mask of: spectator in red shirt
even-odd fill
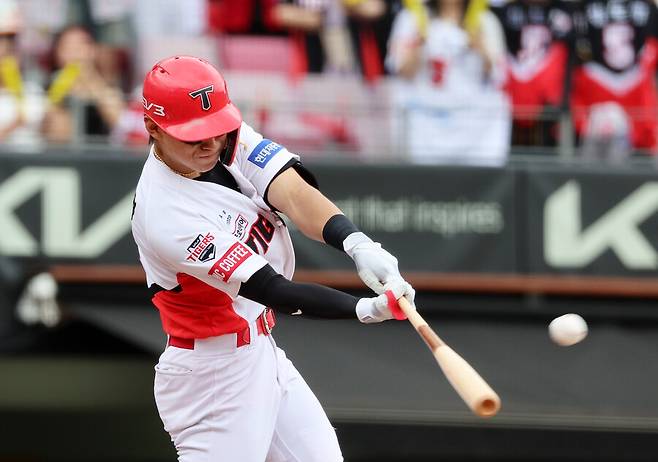
[[[573,76],[571,103],[577,133],[586,140],[596,137],[610,138],[620,135],[620,130],[626,129],[629,146],[655,155],[658,151],[658,93],[656,87],[656,73],[658,58],[658,10],[655,3],[649,0],[584,0],[579,6],[576,18],[578,37],[577,55],[578,61]]]
[[[569,5],[562,1],[536,0],[514,0],[506,3],[495,2],[490,9],[498,16],[504,30],[507,49],[507,79],[506,88],[512,100],[514,115],[512,139],[512,145],[555,145],[557,140],[555,123],[558,111],[565,103],[565,83],[569,53],[574,35],[573,23]]]

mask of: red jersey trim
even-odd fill
[[[196,278],[184,273],[178,273],[176,278],[182,290],[176,292],[170,291],[160,291],[152,298],[153,304],[159,309],[163,330],[169,335],[183,338],[196,339],[241,332],[248,327],[248,322],[234,311],[232,298],[224,292],[207,284]]]

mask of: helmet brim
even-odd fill
[[[223,134],[232,132],[240,128],[242,120],[241,115],[237,107],[230,103],[220,110],[204,117],[192,119],[181,124],[175,124],[164,126],[155,121],[167,134],[181,141],[199,141],[223,135]]]

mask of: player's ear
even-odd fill
[[[151,137],[157,140],[161,137],[161,134],[160,129],[148,116],[144,116],[144,121],[145,127],[150,136]]]

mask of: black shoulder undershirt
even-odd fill
[[[241,192],[236,180],[221,162],[217,162],[215,166],[211,170],[204,172],[199,176],[193,179],[199,181],[210,182],[224,186],[238,192]]]
[[[228,188],[240,193],[241,191],[235,179],[225,166],[220,162],[218,162],[211,170],[204,172],[199,176],[193,179],[198,181],[211,182]],[[276,174],[272,179],[272,181],[278,176],[289,168],[294,168],[297,173],[308,183],[315,188],[319,190],[318,182],[312,173],[303,166],[299,160],[295,159],[290,159]],[[265,201],[273,211],[277,211],[269,202],[267,198],[269,190],[269,184],[265,192],[264,197]]]
[[[270,265],[266,265],[252,275],[247,282],[243,283],[239,291],[239,295],[288,314],[301,310],[300,314],[319,318],[340,319],[356,318],[355,310],[358,298],[343,292],[324,286],[316,284],[292,282],[276,272]]]

